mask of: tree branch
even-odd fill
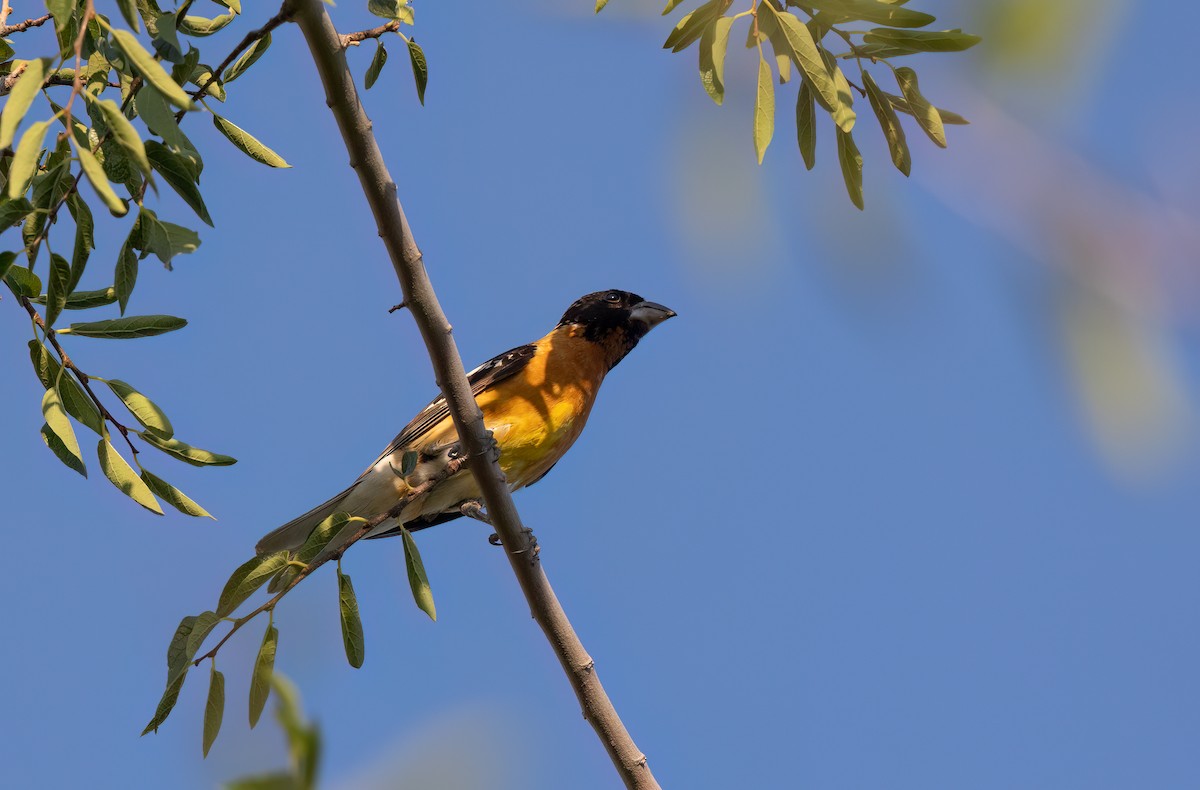
[[[47,14],[43,16],[35,19],[27,19],[23,22],[12,25],[8,25],[0,23],[0,39],[15,33],[22,32],[28,29],[41,26],[52,19],[52,15]],[[9,9],[9,4],[5,1],[4,9]]]
[[[630,737],[596,675],[594,663],[583,647],[550,586],[536,552],[531,533],[523,528],[500,466],[489,451],[493,444],[472,394],[448,322],[437,299],[390,176],[357,93],[340,38],[321,0],[289,0],[295,9],[295,19],[303,33],[326,92],[326,102],[335,117],[366,198],[397,275],[406,302],[422,334],[441,389],[495,527],[533,615],[547,637],[571,683],[586,718],[596,731],[627,788],[658,788],[644,757]]]
[[[357,46],[363,41],[369,39],[377,39],[389,32],[395,32],[399,30],[400,22],[397,20],[392,20],[384,25],[371,29],[343,35],[339,36],[342,47]]]

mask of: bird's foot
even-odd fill
[[[488,524],[492,524],[490,518],[484,509],[482,503],[477,500],[469,500],[460,504],[459,508],[461,513],[465,516]]]

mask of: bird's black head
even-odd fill
[[[610,350],[611,368],[636,346],[637,342],[656,325],[677,314],[663,305],[647,301],[637,294],[619,290],[609,290],[587,294],[573,303],[560,320],[559,327],[569,327],[578,330],[583,338],[599,343]]]

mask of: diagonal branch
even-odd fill
[[[342,47],[357,46],[363,41],[369,39],[377,39],[389,32],[398,32],[400,24],[399,20],[392,20],[384,25],[371,29],[343,35],[339,36]]]
[[[0,38],[6,37],[12,34],[22,32],[30,28],[39,27],[52,19],[52,15],[48,14],[41,17],[27,19],[23,22],[12,25],[9,25],[0,23]],[[6,2],[3,7],[8,8],[8,3]]]
[[[523,529],[502,470],[489,450],[493,445],[471,391],[448,321],[437,299],[398,197],[397,187],[389,173],[357,93],[340,38],[321,0],[290,0],[325,89],[326,102],[337,121],[347,150],[397,275],[406,302],[422,334],[434,368],[436,380],[447,401],[453,422],[469,457],[469,466],[482,492],[487,509],[533,615],[547,637],[571,683],[586,718],[597,732],[624,784],[630,788],[658,788],[643,755],[632,740],[597,677],[593,661],[582,646],[545,575],[530,531]]]

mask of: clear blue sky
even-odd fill
[[[1194,222],[1200,164],[1191,138],[1200,116],[1184,66],[1198,11],[1180,2],[1126,3],[1107,40],[1071,44],[1084,73],[1063,82],[986,67],[986,51],[918,63],[927,93],[976,119],[938,152],[912,127],[913,180],[891,170],[878,132],[865,132],[867,213],[846,201],[824,127],[816,173],[802,170],[783,91],[778,131],[764,168],[755,168],[750,133],[753,61],[732,47],[726,106],[715,108],[699,88],[692,51],[675,57],[658,49],[671,23],[613,3],[598,19],[542,2],[492,8],[420,3],[417,32],[432,66],[426,108],[418,107],[401,42],[366,103],[467,366],[545,333],[577,295],[610,286],[634,290],[679,311],[612,373],[580,443],[545,481],[516,498],[541,540],[546,568],[622,715],[664,786],[678,788],[1192,788],[1200,786],[1200,638],[1197,634],[1200,454],[1184,419],[1170,426],[1179,441],[1151,472],[1132,473],[1097,448],[1060,330],[1068,267],[1057,257],[1129,218],[1080,199],[1075,235],[1019,211],[1045,194],[996,118],[1020,124],[1147,206]],[[83,369],[135,383],[168,410],[180,438],[241,459],[230,469],[196,469],[146,455],[146,464],[209,508],[220,521],[149,516],[93,471],[87,482],[58,464],[38,437],[40,387],[29,371],[25,314],[5,298],[0,323],[0,403],[8,417],[3,489],[10,558],[0,579],[8,641],[0,657],[0,784],[10,787],[204,788],[285,762],[281,735],[269,720],[248,731],[244,702],[259,626],[233,641],[218,659],[229,686],[224,730],[207,761],[199,757],[205,677],[193,677],[160,734],[137,738],[162,692],[165,646],[180,616],[212,607],[224,581],[261,534],[345,486],[435,392],[427,360],[410,316],[385,312],[400,295],[297,30],[281,29],[267,57],[232,87],[224,114],[275,148],[295,169],[274,172],[238,154],[199,116],[186,126],[207,154],[202,186],[218,230],[203,228],[171,194],[162,196],[160,215],[200,229],[204,245],[169,273],[146,260],[130,311],[187,316],[185,331],[129,344],[74,338],[68,348]],[[398,541],[364,543],[345,558],[364,613],[366,666],[355,672],[342,656],[333,572],[321,572],[281,606],[278,668],[294,679],[326,736],[324,779],[329,788],[612,788],[617,782],[486,527],[461,521],[419,535],[441,618],[435,625],[411,604]],[[1129,260],[1166,304],[1152,322],[1180,391],[1197,390],[1194,263],[1138,242]],[[89,282],[102,287],[126,224],[103,219]],[[946,27],[983,24],[979,13],[936,2]],[[355,1],[333,10],[345,31],[373,24]],[[227,52],[249,26],[210,39],[205,53]],[[374,48],[350,53],[360,76]],[[268,16],[247,4],[246,24]]]

